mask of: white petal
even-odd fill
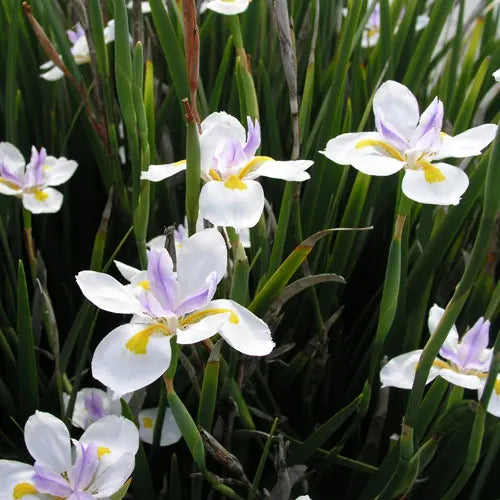
[[[146,324],[130,323],[118,327],[111,331],[100,343],[96,348],[92,362],[92,373],[95,378],[119,395],[134,391],[145,387],[160,377],[169,366],[171,357],[170,338],[158,333],[150,335],[146,347],[146,352],[141,354],[136,353],[126,347],[127,342],[135,335],[151,326]]]
[[[257,181],[249,180],[245,180],[246,189],[228,189],[223,181],[209,181],[203,187],[200,194],[200,210],[204,218],[216,226],[229,226],[237,228],[249,228],[254,226],[258,223],[264,207],[264,195],[262,187]]]
[[[390,155],[381,147],[368,145],[360,147],[355,147],[362,141],[384,141],[382,136],[376,132],[363,133],[353,133],[343,134],[332,139],[328,142],[325,151],[319,151],[335,163],[342,165],[351,165],[360,171],[368,175],[386,176],[394,174],[404,167],[404,162],[397,159]]]
[[[305,171],[313,165],[313,161],[306,160],[288,161],[276,161],[267,161],[255,170],[255,174],[259,176],[263,176],[276,179],[281,179],[289,181],[304,181],[310,178],[310,174]]]
[[[445,310],[436,304],[434,304],[429,311],[428,320],[428,327],[430,335],[432,335],[436,329],[441,319],[444,314]],[[456,352],[458,348],[459,335],[457,330],[456,325],[453,325],[449,332],[447,338],[442,346],[454,352]]]
[[[207,229],[195,234],[182,242],[181,246],[177,251],[177,274],[179,283],[181,300],[205,289],[207,277],[214,271],[217,277],[217,284],[223,278],[226,272],[227,264],[227,248],[223,236],[215,229]]]
[[[61,420],[48,413],[36,411],[35,414],[29,417],[25,425],[24,432],[25,442],[29,452],[34,459],[40,464],[46,467],[55,473],[61,473],[69,469],[72,463],[71,454],[70,436],[67,428]]]
[[[207,9],[211,10],[217,13],[225,15],[230,15],[239,14],[245,11],[248,7],[250,0],[206,0],[201,6],[200,12],[203,12]]]
[[[51,69],[45,72],[40,75],[41,78],[47,81],[56,81],[64,77],[64,74],[62,70],[58,67],[54,65]]]
[[[481,385],[481,381],[478,376],[472,375],[462,374],[450,369],[439,369],[439,376],[443,378],[452,384],[458,386],[463,387],[467,389],[478,389]]]
[[[380,372],[380,379],[383,387],[395,387],[403,389],[411,389],[414,381],[416,369],[423,350],[416,350],[392,358],[387,364],[383,366]],[[438,370],[433,366],[430,371],[426,384],[434,379],[438,374]]]
[[[115,35],[115,30],[114,21],[112,18],[107,24],[105,28],[104,27],[104,32],[105,42],[106,44],[111,42],[114,41]]]
[[[158,182],[170,177],[186,169],[186,163],[187,162],[183,161],[167,164],[150,165],[147,171],[143,171],[141,174],[141,179],[150,181],[154,182]]]
[[[107,499],[119,490],[133,472],[135,464],[135,456],[130,453],[121,456],[120,460],[112,463],[108,466],[98,468],[96,475],[90,487],[93,490],[97,490],[96,497],[94,498]],[[101,463],[106,463],[106,458],[110,455],[104,455],[104,459],[101,459]]]
[[[97,388],[84,388],[77,392],[72,419],[72,424],[86,430],[89,425],[93,423],[94,419],[89,413],[86,406],[87,400],[93,396],[97,396],[102,403],[102,409],[106,415],[112,415],[121,416],[121,405],[119,399],[113,396],[113,393]],[[69,400],[69,396],[65,394],[62,395],[65,396],[65,408]]]
[[[212,167],[212,162],[215,155],[218,144],[222,141],[227,141],[231,138],[244,145],[246,141],[246,131],[239,121],[235,117],[224,112],[216,112],[211,114],[201,122],[202,133],[200,137],[201,161],[201,168],[206,174]]]
[[[148,248],[156,248],[160,249],[165,248],[166,240],[166,235],[160,235],[153,238],[149,241],[146,244]]]
[[[51,186],[57,186],[62,184],[71,178],[78,166],[77,162],[62,157],[58,158],[48,156],[44,166],[46,168],[45,173],[45,184]]]
[[[17,485],[24,483],[31,485],[33,485],[32,477],[34,473],[34,468],[30,465],[15,461],[7,460],[0,460],[0,498],[5,499],[11,499],[20,498],[14,496],[14,490]],[[44,498],[46,498],[45,495],[37,494],[24,494],[21,498],[24,500],[34,500]]]
[[[115,259],[114,263],[120,273],[127,281],[131,282],[134,277],[138,275],[138,274],[142,272],[140,270],[116,260]]]
[[[100,309],[113,313],[130,314],[141,314],[141,307],[139,302],[134,296],[130,289],[124,286],[111,276],[106,274],[93,271],[82,271],[76,276],[76,280],[83,294],[86,298]]]
[[[385,81],[379,88],[375,94],[373,102],[373,109],[376,116],[379,108],[383,112],[384,118],[405,137],[409,138],[420,120],[418,103],[414,95],[406,86],[394,81]]]
[[[461,158],[480,155],[483,149],[487,147],[494,139],[496,134],[497,125],[491,124],[485,124],[472,128],[462,133],[455,136],[443,135],[441,147],[434,157],[435,160],[446,158]]]
[[[429,24],[430,18],[427,14],[423,14],[418,16],[417,16],[415,28],[416,31],[420,31],[422,30]]]
[[[222,313],[210,315],[194,323],[189,324],[182,329],[177,329],[177,343],[183,345],[196,343],[211,337],[218,333],[221,328],[228,320],[230,316],[230,313]],[[213,302],[208,305],[212,307]],[[202,309],[196,312],[204,310]]]
[[[24,170],[26,162],[22,154],[15,146],[10,143],[6,142],[0,142],[0,162],[3,162],[10,171],[14,174],[21,178],[22,178],[24,174]]]
[[[167,446],[175,443],[180,440],[182,435],[170,408],[166,408],[161,433],[160,446]],[[149,444],[153,443],[154,426],[155,426],[158,410],[158,408],[140,410],[138,418],[140,427],[139,432],[141,440]]]
[[[233,310],[237,318],[237,322],[232,318],[221,327],[220,333],[226,342],[241,353],[253,356],[263,356],[268,354],[273,350],[274,346],[270,330],[267,324],[247,309],[233,301],[229,300],[220,299],[211,302],[210,307],[215,307]]]
[[[497,82],[500,82],[500,69],[499,69],[495,71],[492,75]]]
[[[110,453],[106,454],[106,460],[113,462],[118,461],[124,454],[130,454],[135,455],[138,449],[139,441],[139,435],[138,430],[133,422],[123,417],[114,415],[110,415],[105,417],[90,425],[80,438],[80,442],[85,444],[94,443],[99,447],[107,447]]]
[[[0,181],[0,194],[12,196],[21,196],[23,192],[22,193],[22,189],[15,189],[4,183]]]
[[[500,417],[500,375],[497,375],[496,383],[491,395],[490,400],[488,404],[487,411],[496,417]],[[478,397],[481,398],[484,390],[484,385],[487,379],[484,379],[481,385],[478,389]]]
[[[459,168],[443,163],[437,163],[432,166],[437,168],[446,179],[438,182],[427,182],[423,169],[416,170],[406,169],[402,184],[402,192],[409,198],[418,202],[426,204],[443,205],[457,205],[460,201],[461,196],[466,190],[469,184],[469,180],[467,174]]]
[[[49,187],[39,190],[35,193],[23,193],[23,204],[24,208],[34,214],[47,213],[54,213],[60,210],[63,200],[63,195],[55,189]]]

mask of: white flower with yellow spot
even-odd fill
[[[480,155],[483,149],[489,145],[495,137],[497,126],[493,124],[486,124],[468,130],[453,137],[442,133],[443,113],[443,104],[437,97],[420,116],[416,98],[407,87],[394,81],[388,81],[381,85],[374,96],[373,107],[377,131],[343,134],[330,140],[322,153],[337,164],[349,165],[366,174],[384,176],[393,174],[404,168],[405,172],[402,184],[402,191],[409,198],[422,203],[440,205],[457,205],[469,184],[468,176],[461,169],[439,160],[452,157],[459,158]]]
[[[154,430],[158,414],[158,408],[142,409],[138,416],[140,440],[148,444],[153,444]],[[162,425],[159,446],[169,446],[179,441],[182,436],[181,432],[176,422],[171,409],[166,407],[166,409]]]
[[[108,498],[119,490],[133,472],[139,440],[138,430],[132,422],[121,417],[108,416],[91,425],[83,434],[79,440],[71,440],[68,430],[63,422],[51,414],[38,411],[26,421],[24,432],[26,447],[35,461],[34,466],[7,460],[0,460],[0,499],[9,498],[26,500],[55,498],[75,500],[88,500]]]
[[[220,14],[227,15],[232,15],[239,14],[245,11],[248,7],[251,1],[252,0],[206,0],[201,4],[200,11],[202,13],[208,9]]]
[[[276,161],[269,157],[255,155],[261,143],[261,133],[258,121],[253,122],[251,118],[247,118],[248,134],[238,120],[225,112],[216,112],[208,116],[201,124],[200,142],[202,179],[206,181],[200,192],[199,208],[203,217],[216,226],[233,227],[239,230],[255,226],[259,220],[264,208],[264,194],[262,186],[256,179],[260,176],[291,181],[304,181],[310,178],[306,170],[313,165],[312,161],[305,160],[287,161]],[[148,171],[142,173],[141,178],[154,181],[162,180],[186,169],[186,161],[182,161],[171,164],[163,165],[151,165]]]
[[[71,45],[70,50],[76,64],[79,65],[90,63],[91,59],[88,43],[84,30],[80,23],[78,23],[73,30],[67,30],[66,33]],[[49,81],[55,81],[61,79],[65,74],[51,61],[46,62],[39,67],[44,72],[40,75],[42,79]],[[104,39],[106,44],[113,42],[115,37],[114,20],[110,20],[104,28]]]
[[[439,352],[439,356],[434,361],[426,383],[432,382],[438,375],[454,385],[478,391],[481,396],[492,360],[493,350],[488,348],[490,321],[479,318],[475,324],[459,339],[458,332],[454,324]],[[418,363],[422,354],[423,350],[415,350],[393,358],[381,369],[380,376],[383,387],[396,387],[406,389],[412,388]],[[500,416],[500,376],[499,374],[487,410],[495,416]],[[435,304],[429,312],[428,323],[429,330],[432,335],[444,314],[444,310]]]
[[[268,326],[247,309],[230,300],[212,300],[218,284],[226,272],[227,260],[227,249],[223,238],[216,229],[207,229],[192,236],[184,241],[177,253],[177,268],[175,273],[172,259],[165,248],[149,250],[147,271],[139,271],[130,266],[121,266],[120,270],[131,283],[125,286],[109,275],[92,271],[82,271],[77,276],[77,281],[84,295],[99,308],[110,312],[134,315],[131,322],[117,327],[104,338],[96,349],[92,362],[92,371],[94,377],[120,395],[145,387],[161,376],[169,368],[171,355],[170,340],[172,335],[176,335],[177,344],[189,344],[204,340],[218,333],[234,348],[245,354],[258,356],[269,354],[274,346]]]
[[[2,142],[0,146],[0,194],[15,196],[21,198],[24,208],[34,214],[58,212],[61,207],[64,195],[51,187],[61,185],[71,178],[78,166],[76,162],[63,157],[57,158],[47,155],[45,148],[38,150],[33,146],[30,162],[26,165],[24,158],[20,151],[10,143]]]

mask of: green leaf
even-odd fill
[[[18,366],[19,400],[20,415],[23,422],[39,408],[38,380],[37,369],[32,328],[30,307],[24,267],[21,260],[19,262],[18,269],[17,292],[17,324],[16,331],[19,339]]]
[[[362,395],[360,395],[345,407],[340,410],[321,426],[302,443],[294,443],[291,447],[290,454],[290,461],[293,463],[304,463],[313,455],[315,451],[323,445],[330,437],[360,406],[362,399]]]

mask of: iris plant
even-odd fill
[[[497,127],[493,124],[480,125],[455,136],[450,136],[442,131],[444,111],[442,102],[436,97],[420,116],[417,100],[408,88],[396,81],[386,81],[376,92],[373,102],[373,108],[377,132],[364,132],[343,134],[330,140],[322,153],[337,164],[350,165],[368,175],[388,176],[404,169],[405,173],[402,183],[402,191],[409,198],[422,203],[440,205],[456,205],[467,188],[469,183],[467,175],[462,169],[441,161],[446,158],[462,158],[479,155],[494,139]]]
[[[493,349],[488,348],[490,321],[480,317],[460,340],[456,326],[452,327],[434,362],[428,377],[427,384],[439,376],[454,385],[469,389],[476,390],[481,394],[484,387],[492,359]],[[416,369],[423,351],[421,349],[400,355],[390,360],[382,369],[380,373],[381,382],[384,387],[396,387],[406,389],[412,389]],[[500,376],[499,374],[487,411],[496,416],[500,416]],[[428,322],[429,331],[432,336],[444,313],[444,309],[434,304],[429,313]]]
[[[214,225],[239,229],[254,227],[259,220],[264,208],[264,194],[262,186],[256,179],[260,176],[299,182],[311,178],[306,171],[314,162],[307,160],[285,161],[276,161],[269,157],[255,155],[261,144],[261,132],[259,122],[247,117],[248,134],[238,120],[225,112],[216,112],[208,116],[201,124],[202,132],[200,138],[202,179],[206,181],[200,193],[199,206],[202,216]],[[148,171],[142,173],[142,179],[153,181],[160,181],[186,169],[186,161],[163,165],[151,165]]]
[[[83,271],[78,274],[77,281],[84,295],[99,308],[110,312],[133,315],[131,322],[117,327],[104,338],[96,349],[92,362],[92,370],[94,377],[120,395],[142,388],[153,382],[165,372],[170,365],[171,353],[170,338],[175,335],[178,344],[190,344],[207,339],[218,333],[234,348],[245,354],[259,356],[269,354],[274,346],[268,326],[251,312],[233,301],[221,299],[213,300],[217,285],[225,275],[227,263],[227,249],[223,237],[214,229],[206,229],[185,240],[177,252],[175,272],[172,259],[166,249],[151,249],[148,253],[148,265],[146,271],[133,270],[129,265],[127,270],[130,283],[125,286],[109,275],[92,271]]]
[[[26,165],[24,157],[18,149],[10,143],[2,142],[0,146],[0,194],[16,196],[22,199],[23,207],[30,212],[36,214],[57,212],[61,207],[64,195],[51,187],[61,185],[70,179],[78,166],[76,162],[63,157],[57,158],[48,155],[44,147],[38,150],[33,146],[30,162]]]

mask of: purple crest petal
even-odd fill
[[[174,230],[174,241],[179,244],[183,242],[182,241],[188,237],[187,232],[183,224],[178,224],[177,228],[175,229]]]
[[[173,311],[164,308],[154,296],[151,292],[143,291],[138,297],[144,312],[148,314],[154,318],[163,318],[170,317],[174,315]]]
[[[173,264],[169,254],[165,249],[151,249],[148,253],[148,262],[147,275],[150,289],[155,298],[163,308],[169,311],[175,311],[179,300],[179,287],[173,268]]]
[[[416,136],[413,141],[415,149],[423,151],[432,151],[441,145],[441,132],[444,114],[444,110],[443,103],[436,97],[433,101],[421,116],[419,124],[416,131]]]
[[[367,25],[368,24],[371,29],[372,25],[374,27],[380,27],[380,5],[378,2],[370,15]]]
[[[47,156],[46,149],[42,147],[39,152],[33,145],[32,150],[31,158],[26,168],[25,181],[25,185],[31,187],[35,186],[39,186],[43,184],[43,167],[45,163]]]
[[[23,183],[21,179],[16,175],[7,167],[3,161],[1,162],[0,163],[0,177],[9,182],[21,187]]]
[[[81,24],[77,23],[74,30],[67,30],[66,33],[68,38],[73,45],[82,37],[85,36],[85,32]]]
[[[386,141],[393,145],[402,152],[406,151],[409,147],[408,141],[403,135],[399,133],[393,125],[388,122],[384,120],[384,116],[382,110],[378,109],[374,109],[375,117],[375,122],[377,130],[383,137]]]
[[[261,143],[261,132],[259,120],[255,120],[255,124],[252,120],[251,117],[247,117],[247,124],[248,128],[247,141],[243,149],[244,154],[246,155],[247,159],[249,159],[254,156]]]
[[[201,308],[208,304],[212,299],[215,293],[218,282],[217,273],[214,271],[209,274],[206,280],[207,288],[183,300],[175,312],[178,317],[183,315]]]
[[[76,459],[72,468],[67,472],[69,481],[72,486],[73,490],[79,490],[86,489],[92,480],[99,465],[99,460],[97,452],[97,443],[90,443],[86,446],[78,442],[75,442],[76,452]]]
[[[474,369],[479,362],[480,366],[484,364],[480,357],[483,351],[487,348],[489,341],[489,336],[490,320],[485,321],[481,316],[476,322],[471,329],[466,332],[459,345],[459,355],[461,363],[460,363],[463,368]]]
[[[228,138],[227,140],[221,141],[218,144],[215,154],[214,161],[215,169],[221,174],[223,178],[236,172],[232,172],[232,167],[247,161],[246,160],[246,156],[243,150],[242,144],[233,138]]]
[[[86,409],[90,416],[92,421],[96,421],[108,415],[104,408],[103,401],[99,394],[98,395],[95,391],[91,391],[90,395],[85,396],[84,400],[84,404]]]
[[[49,494],[58,497],[67,498],[73,491],[69,484],[61,475],[53,473],[37,463],[34,464],[35,473],[32,478],[35,488],[40,492]]]
[[[77,491],[72,494],[67,500],[95,500],[96,497],[86,492],[79,492]]]

